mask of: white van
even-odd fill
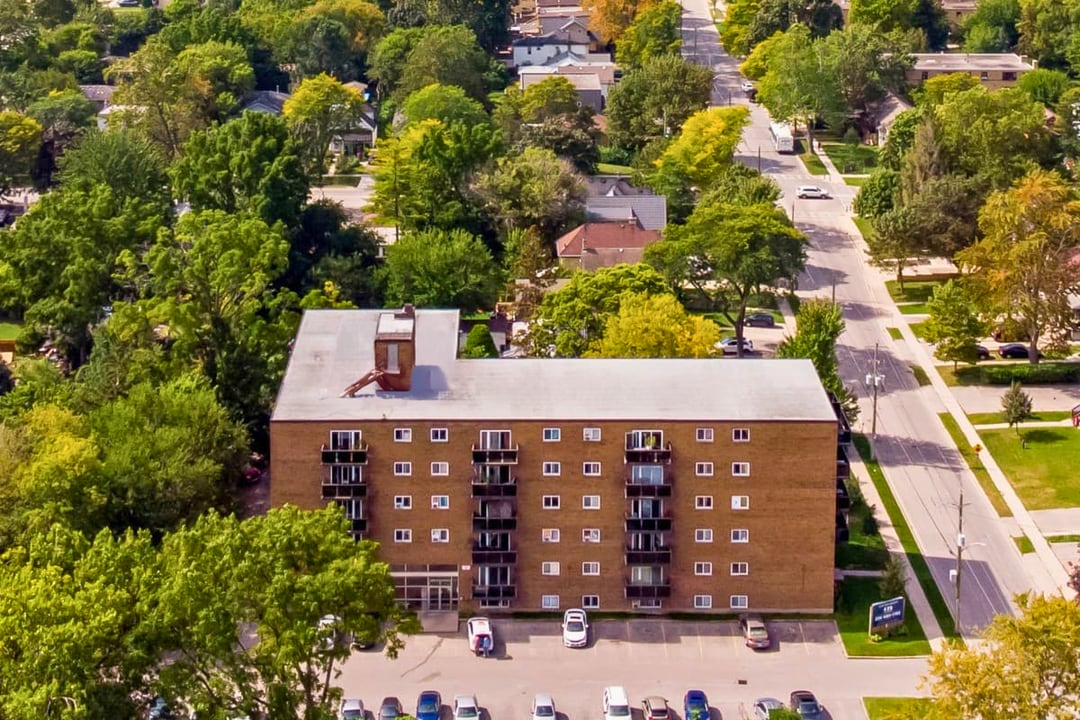
[[[631,709],[628,695],[624,687],[620,686],[611,686],[604,689],[603,696],[603,714],[604,720],[628,720],[631,716]]]

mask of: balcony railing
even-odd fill
[[[657,517],[644,517],[628,515],[625,518],[625,527],[626,531],[669,531],[672,527],[672,520],[669,516]]]
[[[515,564],[517,561],[517,551],[506,549],[497,549],[482,547],[474,544],[472,551],[472,561],[476,564]]]
[[[333,449],[323,444],[321,451],[321,462],[324,464],[357,464],[362,465],[367,463],[367,455],[368,447],[366,443],[361,443],[357,448],[351,449]]]
[[[350,531],[354,534],[367,533],[368,521],[366,518],[354,518],[349,520],[350,526]]]
[[[515,530],[517,521],[515,516],[490,516],[474,514],[472,525],[474,531],[504,531]]]
[[[512,478],[511,482],[490,483],[475,479],[472,482],[472,497],[515,497],[517,493],[517,487],[516,483]]]
[[[625,462],[632,463],[669,464],[672,459],[672,450],[671,443],[659,443],[653,446],[635,444],[628,436],[625,447]]]
[[[323,500],[331,500],[361,498],[366,497],[367,493],[367,485],[362,483],[351,484],[347,484],[324,482],[321,486]]]
[[[836,455],[836,476],[839,481],[846,481],[850,476],[850,465],[845,452],[842,448],[838,447]]]
[[[672,548],[666,547],[652,550],[640,550],[627,548],[625,553],[626,557],[626,564],[634,565],[671,564]]]
[[[627,498],[650,497],[670,497],[672,493],[671,474],[666,471],[662,473],[662,479],[660,483],[650,482],[646,482],[639,478],[635,478],[629,473],[625,479],[625,495]]]
[[[472,462],[478,464],[486,464],[509,465],[517,464],[518,460],[518,446],[516,444],[508,448],[490,448],[481,446],[473,445],[472,450]]]
[[[851,506],[850,498],[845,482],[838,477],[836,489],[837,509],[839,510],[849,510]]]
[[[628,579],[625,588],[625,597],[628,599],[648,599],[667,598],[671,596],[671,585],[669,581],[664,581],[648,584],[635,583]]]
[[[516,596],[516,586],[509,584],[504,585],[473,585],[472,590],[473,599],[484,600],[489,600],[512,599]]]

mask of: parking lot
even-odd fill
[[[588,648],[574,650],[563,648],[558,621],[495,620],[496,648],[492,658],[474,657],[468,650],[464,630],[456,635],[420,635],[408,639],[407,647],[395,661],[376,652],[356,653],[346,664],[340,681],[349,696],[358,696],[375,711],[382,697],[395,694],[412,713],[418,692],[428,689],[440,691],[447,706],[455,694],[474,693],[489,720],[527,718],[534,693],[548,692],[554,697],[561,720],[600,720],[602,688],[609,685],[624,685],[636,707],[634,720],[641,720],[640,701],[647,695],[665,696],[680,719],[684,691],[693,688],[705,690],[714,709],[712,720],[729,720],[751,717],[753,700],[764,695],[786,700],[791,690],[806,689],[815,692],[833,720],[864,720],[861,696],[910,696],[922,694],[916,687],[926,670],[926,659],[846,659],[833,623],[824,621],[769,622],[774,648],[759,653],[744,647],[736,623],[638,619],[594,621]]]

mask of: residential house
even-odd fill
[[[271,506],[342,507],[354,537],[376,540],[393,577],[399,602],[417,611],[558,611],[571,607],[617,612],[833,612],[837,476],[849,470],[837,460],[839,426],[833,408],[810,361],[802,359],[458,359],[459,313],[455,310],[416,310],[408,306],[401,310],[308,310],[303,316],[271,420]]]
[[[1014,86],[1020,76],[1034,69],[1034,65],[1028,62],[1027,58],[1013,53],[916,53],[911,55],[914,60],[914,66],[906,72],[906,80],[909,86],[915,86],[924,81],[937,76],[954,73],[967,73],[978,79],[984,87],[990,90]]]
[[[92,84],[78,86],[83,95],[94,104],[98,113],[104,110],[110,106],[115,87],[111,85],[105,85]]]
[[[913,108],[911,104],[893,93],[889,92],[871,110],[870,120],[877,133],[877,144],[881,145],[885,143],[892,126],[900,114]]]
[[[588,177],[588,194],[586,202],[586,219],[591,222],[626,222],[635,223],[646,230],[662,230],[667,224],[665,196],[654,194],[650,189],[634,187],[623,177],[601,175]]]
[[[941,6],[948,22],[953,29],[957,29],[961,27],[965,19],[974,13],[979,0],[941,0]],[[845,24],[847,23],[850,6],[850,0],[834,0],[837,5],[841,8]]]
[[[558,68],[536,67],[527,67],[520,70],[529,72],[521,72],[519,78],[519,87],[523,90],[548,78],[558,76],[563,77],[573,85],[576,90],[581,104],[591,108],[597,114],[603,113],[606,96],[598,75],[594,73],[559,73]]]
[[[566,268],[591,271],[624,263],[633,264],[641,262],[646,247],[660,240],[660,230],[647,230],[635,221],[615,221],[611,222],[586,222],[556,240],[556,252],[560,265]]]
[[[359,156],[374,146],[377,136],[378,127],[376,110],[369,104],[365,103],[356,117],[331,137],[330,151],[336,155]],[[276,115],[282,115],[285,102],[289,99],[290,94],[277,91],[256,91],[248,95],[241,107],[241,111],[267,112]],[[345,84],[366,96],[367,85],[354,82]]]
[[[290,98],[290,93],[277,91],[254,91],[246,97],[240,108],[240,112],[247,111],[263,112],[279,116],[283,114],[283,109],[285,102]]]

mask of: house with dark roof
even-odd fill
[[[107,108],[111,103],[111,99],[115,90],[115,86],[109,85],[89,84],[87,85],[79,85],[79,89],[86,98],[95,104],[96,108],[99,113]]]
[[[290,97],[290,93],[275,91],[254,91],[247,96],[240,108],[241,112],[250,110],[257,112],[264,112],[280,116],[283,112],[283,107],[285,103]]]
[[[588,194],[586,202],[586,217],[589,222],[625,222],[636,223],[646,230],[661,230],[667,225],[666,206],[666,196],[654,194],[650,189],[633,186],[623,177],[598,175],[588,178]]]
[[[588,222],[568,232],[556,241],[556,252],[560,263],[564,268],[590,271],[623,263],[633,264],[642,261],[644,248],[660,240],[660,230],[646,230],[636,222]]]

